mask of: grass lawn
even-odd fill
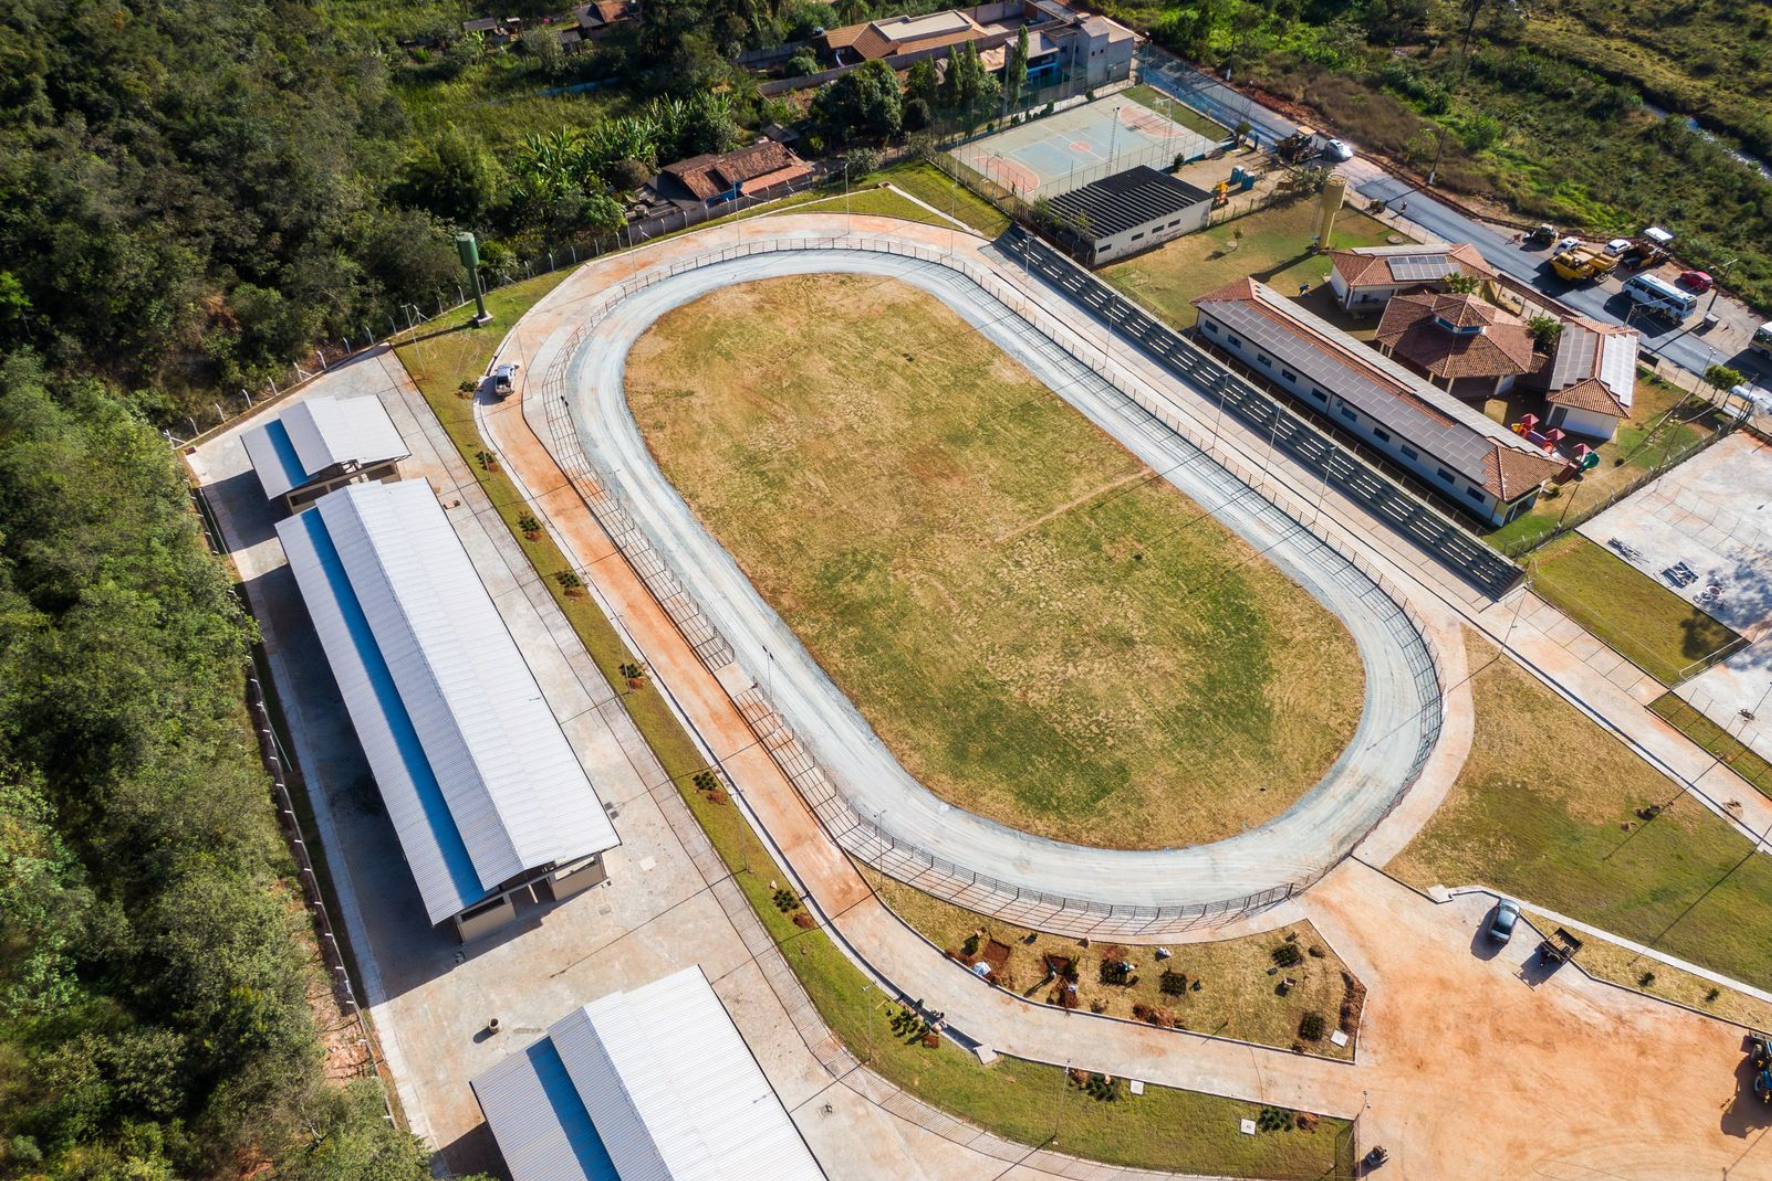
[[[1571,532],[1537,551],[1532,562],[1532,589],[1665,685],[1676,685],[1685,669],[1738,638],[1736,633],[1587,538]]]
[[[1197,315],[1190,301],[1243,276],[1253,276],[1286,295],[1295,295],[1303,284],[1315,288],[1326,280],[1331,267],[1327,258],[1312,251],[1318,207],[1314,200],[1297,200],[1277,205],[1177,239],[1156,250],[1105,268],[1100,275],[1121,291],[1145,304],[1178,328],[1191,327]],[[1349,207],[1339,213],[1332,237],[1335,248],[1385,244],[1395,234],[1387,226]]]
[[[1323,1119],[1315,1131],[1264,1131],[1252,1137],[1239,1134],[1239,1120],[1259,1118],[1262,1107],[1195,1092],[1150,1087],[1139,1098],[1116,1086],[1111,1100],[1089,1096],[1059,1068],[1004,1057],[988,1069],[945,1039],[932,1050],[894,1034],[895,1011],[820,929],[802,930],[772,902],[778,869],[743,815],[729,803],[715,803],[693,786],[693,777],[707,767],[651,680],[631,688],[619,665],[634,659],[608,621],[585,596],[568,597],[550,576],[544,581],[593,659],[621,700],[828,1025],[879,1074],[956,1117],[1021,1143],[1045,1144],[1058,1127],[1062,1152],[1145,1169],[1300,1179],[1352,1174],[1351,1142],[1346,1121]],[[426,398],[538,571],[547,576],[568,565],[546,534],[530,542],[515,525],[521,504],[503,471],[485,472],[472,457],[483,448],[468,403],[455,395],[459,381],[482,374],[505,328],[468,329],[464,311],[430,324],[422,346],[407,340],[398,349]],[[562,272],[492,292],[487,304],[508,327],[564,276]]]
[[[1044,836],[1094,845],[1152,848],[1216,841],[1275,816],[1318,780],[1350,738],[1358,719],[1363,674],[1350,636],[1319,604],[931,297],[899,282],[855,276],[798,276],[731,287],[669,314],[636,346],[626,366],[630,404],[665,473],[911,772],[945,799]]]
[[[877,179],[886,181],[929,205],[958,219],[986,238],[995,238],[1007,230],[1010,224],[1008,217],[995,207],[925,161],[895,167],[877,175]]]
[[[1761,793],[1772,798],[1772,764],[1674,693],[1668,692],[1651,704],[1651,709],[1733,770]]]
[[[1670,1000],[1718,1017],[1760,1029],[1772,1029],[1772,1006],[1734,989],[1716,986],[1701,976],[1669,966],[1607,940],[1583,934],[1583,945],[1575,962],[1590,975],[1650,996]],[[1528,916],[1543,931],[1555,928],[1555,922],[1526,911]]]
[[[1230,139],[1233,132],[1203,114],[1148,85],[1137,85],[1124,92],[1124,96],[1165,116],[1174,122],[1191,130],[1216,143]]]
[[[1285,1048],[1302,1047],[1318,1055],[1351,1060],[1355,1042],[1336,1048],[1327,1033],[1341,1024],[1352,1037],[1357,1030],[1358,1002],[1349,994],[1351,975],[1344,979],[1345,965],[1307,921],[1268,933],[1216,942],[1176,944],[1172,958],[1157,961],[1151,947],[1125,948],[1036,933],[944,902],[868,868],[861,872],[891,909],[916,931],[969,967],[987,961],[997,985],[1049,1004],[1062,1004],[1057,982],[1047,982],[1046,955],[1068,958],[1077,972],[1075,1008],[1184,1029]],[[1300,1036],[1300,1022],[1308,1012],[1322,1017],[1325,1030],[1314,1041]],[[1129,977],[1103,977],[1102,962],[1135,961],[1138,970]],[[1164,974],[1185,976],[1186,990],[1164,992]],[[1295,953],[1299,959],[1274,977],[1268,971]],[[1276,991],[1280,978],[1293,981],[1284,997]],[[1343,1004],[1355,1002],[1345,1023],[1340,1017]]]
[[[1483,884],[1761,988],[1772,986],[1772,858],[1756,853],[1745,838],[1520,667],[1472,637],[1470,645],[1476,722],[1471,754],[1445,802],[1416,839],[1387,868],[1417,887]],[[1655,805],[1665,810],[1644,822],[1637,810]]]
[[[1572,526],[1598,509],[1606,500],[1653,470],[1679,459],[1722,426],[1706,404],[1647,371],[1639,368],[1630,418],[1620,425],[1614,439],[1599,445],[1600,466],[1561,486],[1555,496],[1541,496],[1530,510],[1484,537],[1492,545],[1501,550],[1550,534],[1564,521]],[[1510,425],[1525,413],[1542,413],[1542,402],[1534,395],[1489,400],[1484,409],[1491,418]]]

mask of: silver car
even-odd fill
[[[1488,935],[1495,943],[1504,945],[1509,942],[1517,924],[1520,914],[1520,905],[1513,900],[1502,898],[1498,903],[1487,928]]]

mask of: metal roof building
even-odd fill
[[[432,923],[452,920],[465,940],[514,918],[514,895],[539,888],[556,899],[604,880],[600,854],[619,843],[606,813],[462,544],[427,483],[356,484],[323,496],[311,510],[278,523],[278,534]]]
[[[1211,212],[1211,194],[1147,165],[1141,165],[1052,197],[1049,203],[1050,212],[1072,238],[1087,249],[1091,266],[1149,249],[1181,235],[1203,228]]]
[[[381,401],[373,396],[339,400],[321,396],[299,401],[268,420],[241,433],[241,441],[268,499],[282,498],[295,510],[345,483],[397,478],[396,463],[410,454]]]
[[[472,1088],[515,1181],[824,1181],[824,1174],[700,968],[690,967],[631,991],[614,993],[574,1011],[551,1026],[544,1037],[472,1080]]]

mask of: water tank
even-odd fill
[[[1339,175],[1332,175],[1327,181],[1322,191],[1320,202],[1320,216],[1317,234],[1318,250],[1326,251],[1332,248],[1331,236],[1335,219],[1345,199],[1347,187],[1347,180]]]

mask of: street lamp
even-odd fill
[[[1712,311],[1719,295],[1723,277],[1727,274],[1728,270],[1738,262],[1739,258],[1733,258],[1724,263],[1713,278],[1710,299],[1706,305],[1705,311],[1707,315]]]

